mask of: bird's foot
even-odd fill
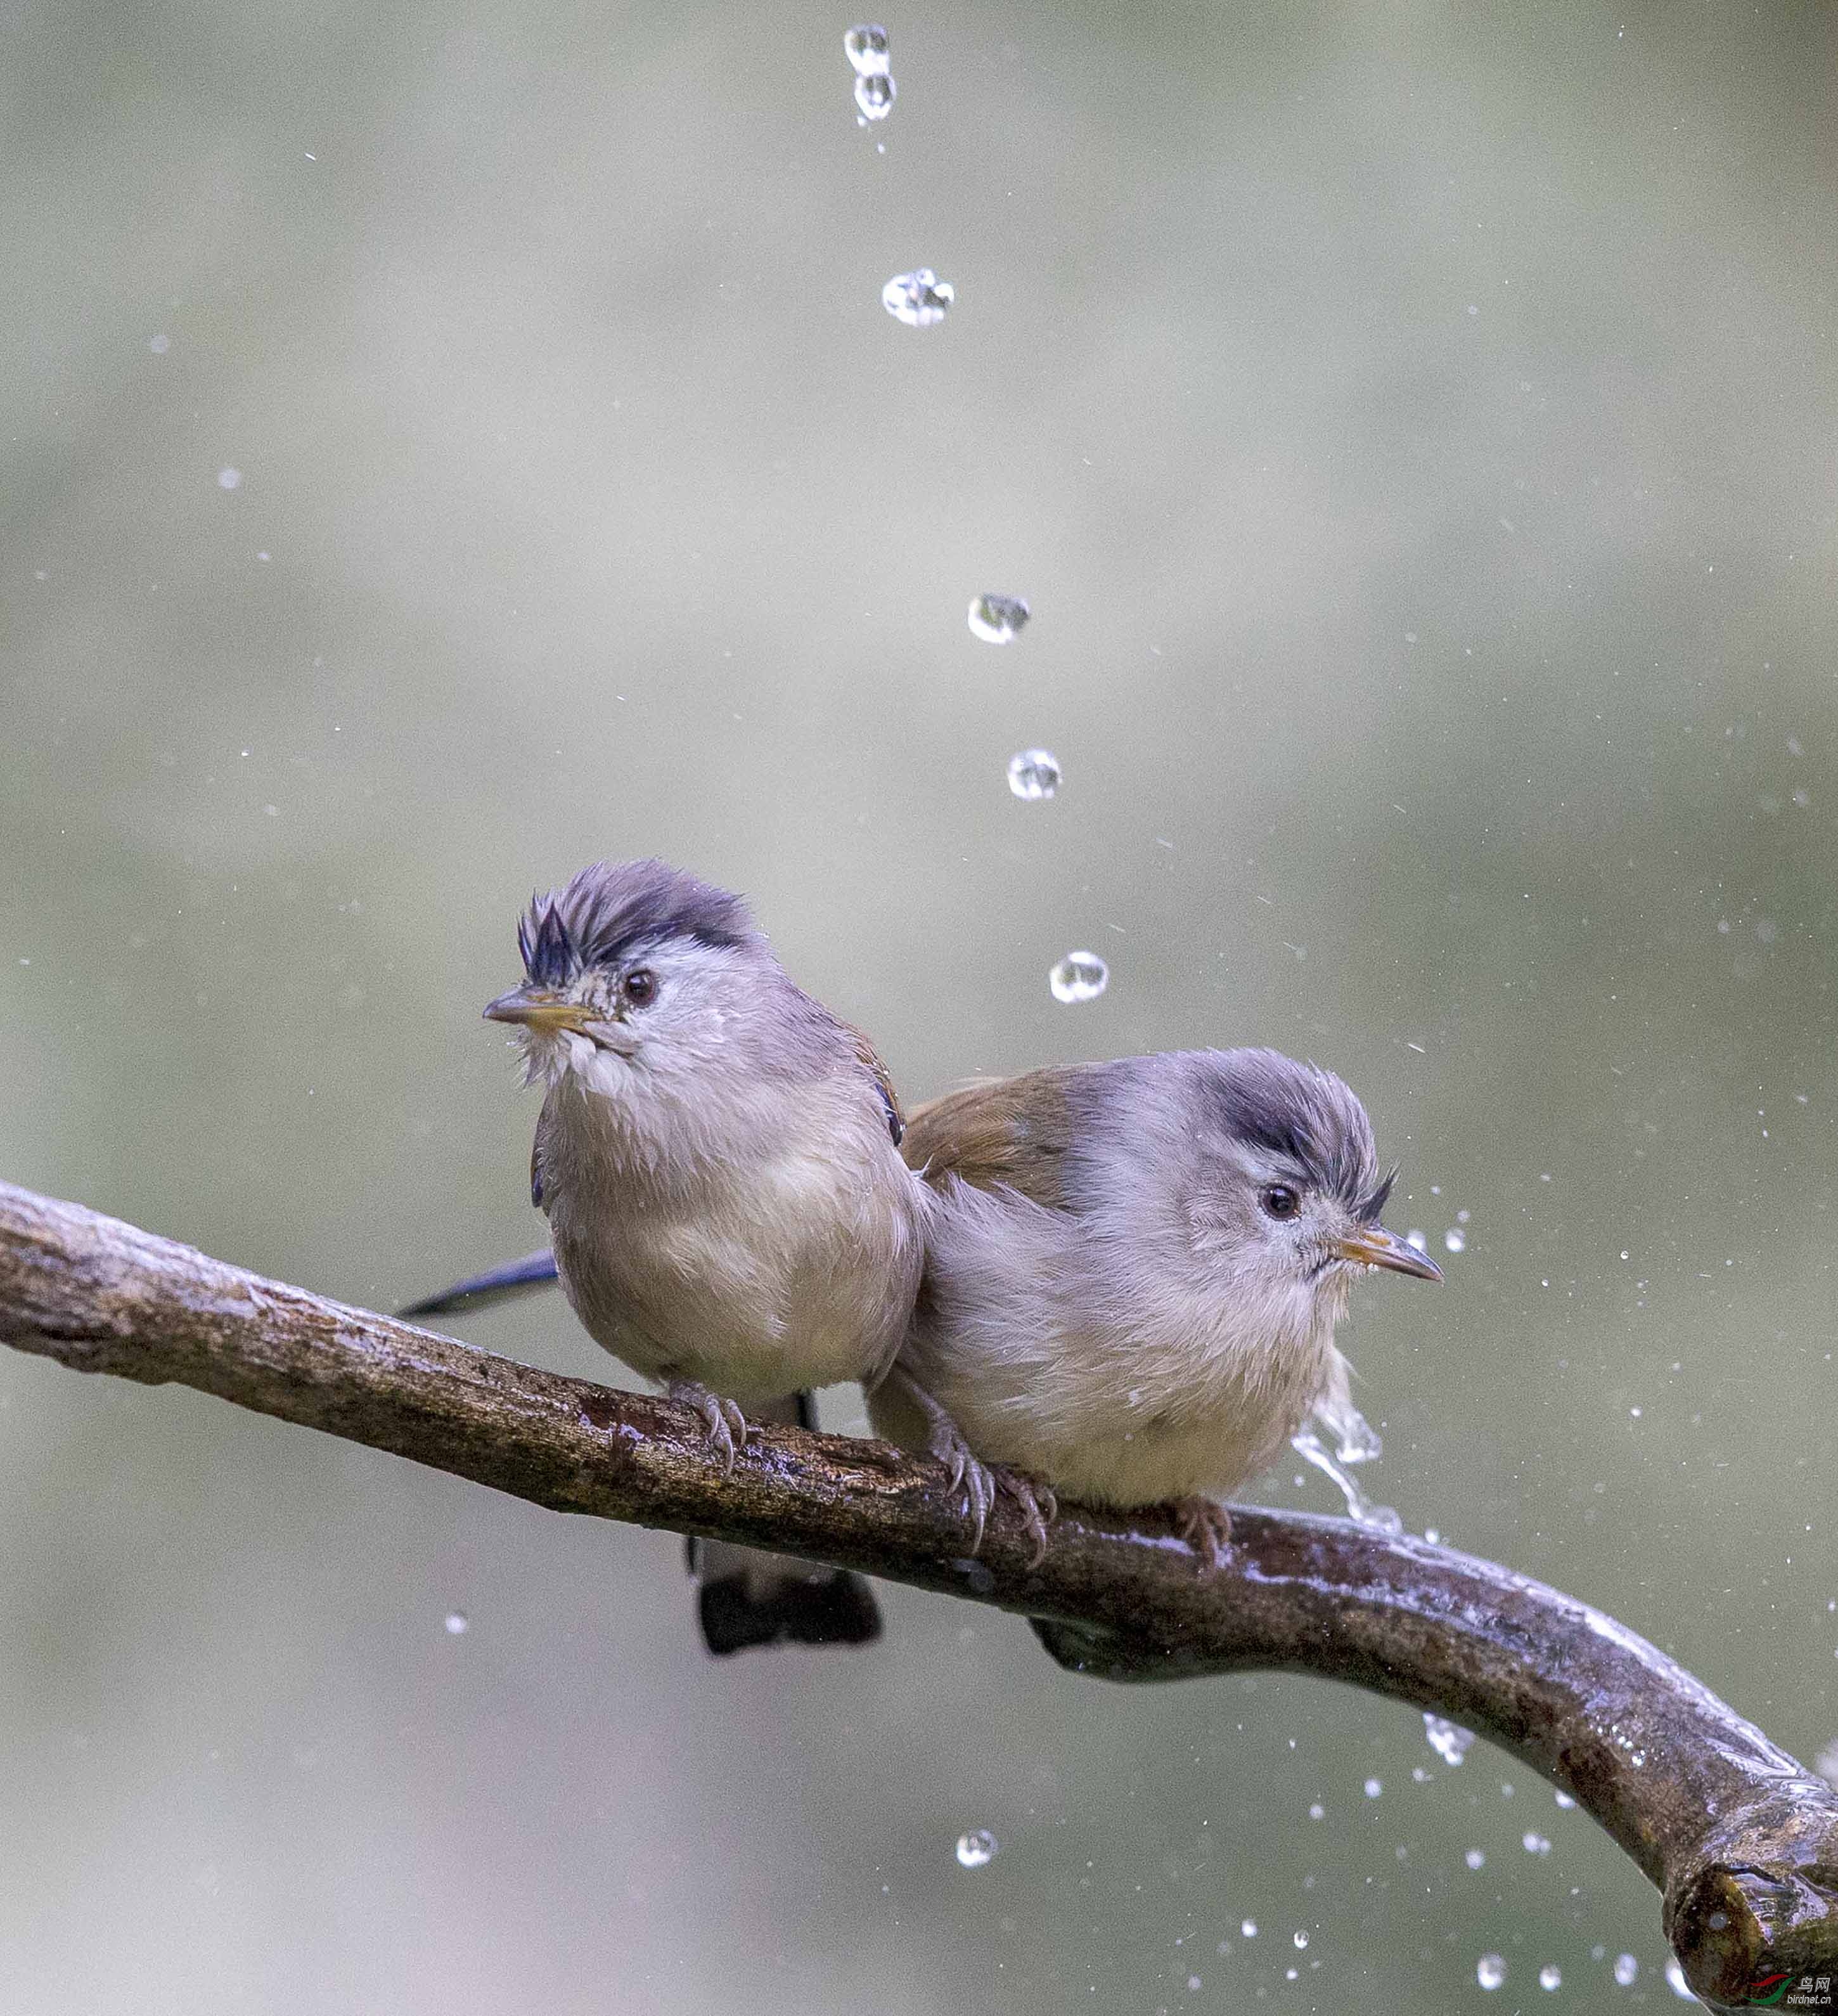
[[[1058,1509],[1056,1495],[1049,1486],[1005,1466],[997,1466],[992,1472],[998,1490],[1015,1501],[1023,1516],[1034,1550],[1028,1564],[1030,1568],[1038,1568],[1047,1552],[1048,1526],[1056,1518]]]
[[[980,1548],[989,1510],[995,1500],[997,1485],[995,1472],[973,1455],[959,1430],[946,1411],[935,1406],[927,1410],[926,1453],[947,1468],[949,1489],[954,1496],[961,1489],[965,1494],[966,1514],[973,1528],[969,1553],[973,1558]]]
[[[1229,1553],[1232,1528],[1228,1510],[1223,1503],[1203,1496],[1192,1496],[1174,1502],[1178,1534],[1202,1556],[1202,1573],[1210,1575],[1223,1567]]]
[[[901,1389],[919,1409],[925,1425],[925,1452],[947,1469],[950,1491],[965,1492],[966,1513],[973,1528],[969,1554],[973,1558],[980,1550],[989,1514],[998,1495],[1009,1497],[1022,1511],[1035,1550],[1029,1566],[1038,1566],[1046,1550],[1048,1526],[1057,1514],[1057,1499],[1051,1489],[1006,1466],[987,1464],[975,1456],[949,1411],[900,1366],[889,1373],[890,1383]]]
[[[969,1446],[948,1414],[938,1413],[929,1422],[924,1449],[948,1471],[953,1492],[963,1492],[963,1507],[971,1525],[969,1552],[973,1559],[981,1550],[985,1530],[998,1498],[1009,1498],[1019,1507],[1034,1545],[1034,1557],[1027,1566],[1036,1569],[1046,1555],[1046,1529],[1058,1516],[1060,1503],[1048,1487],[1002,1463],[986,1463],[969,1453]]]
[[[709,1446],[722,1458],[724,1477],[732,1474],[738,1451],[746,1449],[749,1427],[739,1406],[730,1399],[718,1395],[700,1381],[674,1378],[667,1384],[669,1398],[694,1408],[707,1422]]]
[[[1027,1565],[1038,1568],[1047,1550],[1048,1525],[1057,1515],[1057,1499],[1051,1488],[1006,1465],[985,1463],[974,1456],[953,1425],[935,1429],[928,1440],[928,1453],[945,1464],[951,1474],[951,1489],[963,1489],[973,1530],[969,1553],[973,1559],[980,1550],[989,1515],[998,1496],[1009,1498],[1021,1512],[1034,1549]]]

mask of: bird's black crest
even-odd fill
[[[1229,1132],[1292,1163],[1310,1185],[1336,1198],[1365,1223],[1376,1219],[1388,1196],[1397,1171],[1380,1175],[1369,1117],[1352,1090],[1334,1075],[1269,1050],[1250,1049],[1217,1054],[1211,1076],[1221,1118]]]
[[[562,889],[534,898],[518,926],[518,945],[530,981],[545,986],[563,986],[588,967],[616,965],[639,945],[684,938],[710,947],[738,948],[756,941],[758,934],[743,899],[658,859],[594,864],[577,873]]]

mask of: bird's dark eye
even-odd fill
[[[626,976],[624,983],[624,991],[627,999],[635,1005],[644,1005],[654,999],[657,985],[656,977],[649,969],[635,969]]]
[[[1299,1193],[1292,1186],[1280,1183],[1267,1186],[1262,1192],[1260,1201],[1264,1209],[1269,1216],[1279,1220],[1292,1219],[1298,1215],[1301,1208],[1301,1201]]]

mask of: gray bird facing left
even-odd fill
[[[656,860],[592,865],[531,905],[518,930],[526,978],[484,1012],[516,1030],[528,1082],[545,1089],[531,1160],[531,1197],[549,1219],[556,1267],[568,1300],[595,1341],[703,1416],[710,1442],[731,1466],[747,1434],[746,1419],[807,1419],[797,1395],[835,1382],[876,1385],[899,1348],[920,1277],[929,1195],[901,1157],[901,1118],[887,1077],[868,1041],[790,981],[741,898]],[[859,1579],[744,1550],[707,1546],[702,1573],[703,1629],[718,1651],[772,1637],[866,1639],[879,1631],[872,1596]]]

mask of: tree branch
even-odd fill
[[[1768,1973],[1838,1976],[1838,1795],[1651,1645],[1590,1607],[1489,1562],[1334,1519],[1234,1508],[1231,1561],[1210,1576],[1159,1512],[1123,1516],[1064,1507],[1040,1563],[1014,1507],[998,1503],[979,1557],[966,1559],[967,1528],[937,1466],[872,1441],[759,1427],[728,1479],[706,1449],[700,1417],[671,1402],[551,1373],[239,1269],[86,1208],[0,1184],[0,1341],[81,1370],[190,1386],[250,1409],[402,1456],[551,1508],[760,1545],[1028,1615],[1056,1657],[1076,1670],[1134,1681],[1282,1667],[1343,1679],[1448,1715],[1483,1731],[1589,1809],[1663,1892],[1665,1928],[1694,1990],[1714,2007],[1741,2007],[1752,1982]]]

